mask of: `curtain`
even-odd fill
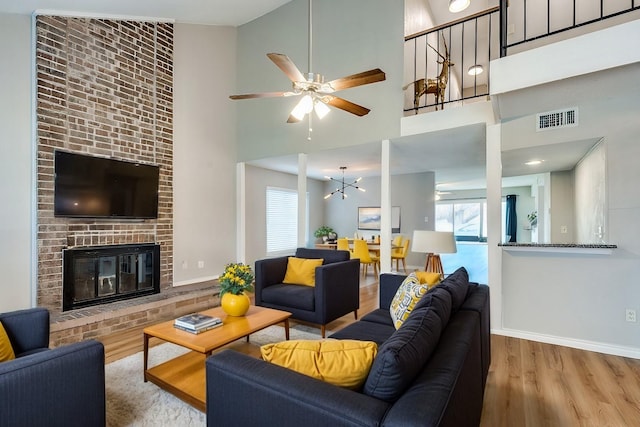
[[[517,225],[516,204],[516,195],[506,195],[506,222],[505,233],[507,237],[507,242],[516,242]]]

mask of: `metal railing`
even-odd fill
[[[499,8],[495,7],[469,17],[405,37],[405,64],[413,63],[413,67],[406,67],[404,79],[407,84],[402,88],[405,90],[404,111],[415,113],[443,108],[449,104],[489,95],[489,61],[498,58],[500,54],[500,35]],[[482,66],[483,73],[471,75],[468,70],[474,66]]]
[[[591,1],[575,0],[500,0],[501,44],[501,56],[506,56],[509,48],[580,27],[598,22],[640,9],[640,0],[595,0]]]
[[[525,44],[540,39],[639,10],[640,0],[500,0],[500,6],[492,8],[465,18],[405,37],[404,106],[405,114],[431,111],[443,108],[449,104],[458,104],[489,95],[489,61],[508,55],[508,49],[518,46],[526,50]],[[467,72],[474,64],[484,67],[481,74],[471,75]],[[449,58],[447,66],[443,63]]]

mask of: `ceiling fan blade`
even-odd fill
[[[306,80],[305,76],[304,76],[293,62],[287,55],[276,53],[268,53],[267,55],[287,76],[292,82],[305,82]]]
[[[297,123],[301,121],[302,120],[298,119],[292,115],[291,114],[288,118],[287,123]]]
[[[233,100],[246,99],[258,98],[279,97],[286,97],[290,96],[299,95],[297,93],[289,91],[281,91],[277,92],[267,92],[250,94],[232,95],[228,97]]]
[[[386,75],[381,69],[374,69],[367,71],[336,79],[326,83],[336,91],[358,86],[369,84],[386,80]]]
[[[363,116],[369,113],[371,111],[365,107],[356,104],[339,97],[329,96],[330,99],[326,102],[330,105],[356,115],[359,116]]]

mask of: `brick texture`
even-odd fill
[[[37,17],[36,63],[37,87],[37,250],[38,257],[37,305],[48,308],[54,316],[62,311],[62,250],[70,247],[138,243],[159,243],[161,248],[161,293],[172,287],[173,255],[173,24],[163,23],[42,16]],[[56,218],[53,213],[54,193],[54,153],[56,149],[85,154],[160,165],[159,216],[157,220],[126,221]],[[118,321],[119,329],[149,319],[131,314]],[[91,336],[99,333],[97,325],[84,325],[82,331],[75,331],[69,335]],[[59,343],[66,341],[59,336],[55,341]],[[110,329],[115,326],[101,326]]]

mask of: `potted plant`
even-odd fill
[[[531,227],[535,227],[537,224],[537,211],[533,211],[527,215],[527,218],[531,226]]]
[[[333,229],[330,227],[324,225],[320,227],[314,232],[314,236],[317,238],[322,238],[325,242],[328,238],[329,234],[335,233]]]
[[[253,281],[254,277],[253,272],[250,266],[242,263],[230,263],[225,266],[224,272],[219,278],[221,305],[224,311],[231,316],[243,316],[248,311],[250,304],[250,300],[246,293],[253,290]]]

